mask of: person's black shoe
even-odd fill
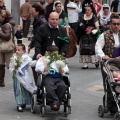
[[[26,105],[24,104],[20,106],[23,108],[26,108]]]
[[[97,69],[99,67],[99,63],[96,63],[95,66]]]
[[[87,67],[82,67],[82,69],[88,69],[88,65]]]
[[[23,108],[21,106],[17,106],[17,111],[19,112],[23,112]]]

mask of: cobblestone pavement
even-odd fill
[[[102,83],[102,79],[100,69],[96,69],[94,65],[90,65],[89,68],[90,69],[84,70],[81,69],[82,65],[79,62],[79,57],[78,52],[75,57],[68,59],[69,63],[68,65],[70,69],[70,80],[71,84],[72,104],[72,112],[67,118],[63,116],[63,110],[62,106],[59,112],[51,112],[49,107],[47,108],[49,112],[42,118],[39,114],[39,106],[37,106],[37,110],[38,109],[36,114],[32,114],[30,111],[30,106],[27,106],[23,113],[17,112],[16,107],[16,105],[13,92],[13,83],[12,76],[6,68],[6,72],[5,81],[6,86],[4,88],[0,88],[0,120],[100,120],[103,118],[98,117],[98,115],[97,111],[99,105],[102,104],[103,90]],[[108,112],[103,119],[108,120],[112,120],[114,116],[110,116],[110,114]],[[26,39],[22,42],[27,46],[28,45],[28,41]],[[34,50],[32,50],[30,56],[32,56],[34,52]]]

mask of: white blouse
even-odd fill
[[[97,40],[95,47],[96,56],[97,56],[101,58],[104,56],[105,56],[105,55],[102,49],[103,49],[103,48],[105,44],[104,35],[103,32]],[[118,32],[117,34],[113,33],[113,38],[114,36],[115,43],[114,47],[120,47],[120,42]]]

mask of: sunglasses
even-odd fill
[[[120,25],[120,23],[111,23],[116,26],[116,25]]]

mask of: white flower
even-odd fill
[[[17,66],[17,64],[14,59],[13,64],[15,66]]]
[[[57,67],[60,68],[61,66],[61,68],[65,67],[65,62],[61,60],[57,60],[56,63]]]
[[[20,57],[15,54],[14,54],[12,58],[11,59],[13,62],[13,66],[16,68],[20,67],[20,66],[22,63],[23,62],[21,57]]]
[[[46,56],[45,61],[46,67],[50,62],[50,56]]]
[[[99,30],[96,29],[92,30],[92,34],[96,34],[98,31]]]

